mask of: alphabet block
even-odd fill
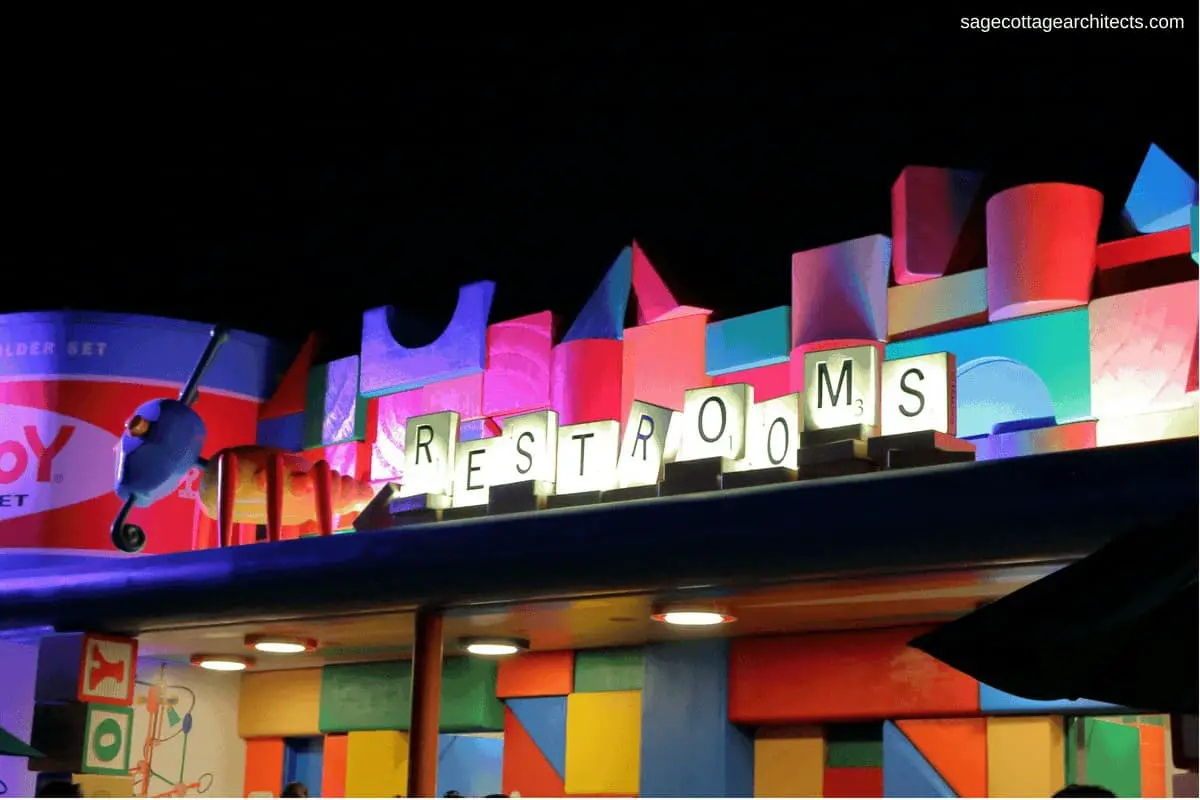
[[[459,417],[456,412],[448,411],[411,418],[405,427],[404,478],[401,487],[401,497],[410,497],[423,494],[450,496],[453,491],[453,461],[456,451]]]
[[[621,340],[629,296],[632,285],[633,248],[625,247],[610,267],[601,283],[593,293],[563,338],[563,343],[584,340]]]
[[[539,313],[492,325],[487,330],[487,367],[483,375],[482,414],[489,416],[504,415],[549,408],[551,396],[551,361],[553,345],[554,319],[552,312],[544,311]]]
[[[995,322],[1086,305],[1090,297],[1103,198],[1096,189],[1063,183],[1042,183],[1014,187],[992,197],[987,203],[988,295],[989,321]]]
[[[370,478],[372,482],[391,480],[398,482],[403,479],[407,423],[410,418],[420,416],[423,410],[422,389],[417,389],[381,397],[374,401],[375,430],[372,445]]]
[[[944,352],[887,361],[882,364],[881,393],[881,428],[884,435],[898,434],[928,430],[941,432],[953,437],[956,433],[956,363],[954,354]]]
[[[628,329],[625,333],[621,397],[621,409],[629,409],[634,399],[676,410],[682,409],[684,390],[708,386],[712,383],[705,370],[705,349],[707,316],[697,315],[666,320]]]
[[[783,306],[708,324],[706,336],[706,368],[709,375],[714,376],[787,362],[791,348],[790,323],[791,309]]]
[[[672,413],[671,409],[640,401],[634,401],[631,406],[629,422],[623,434],[617,469],[619,488],[655,485],[661,480],[665,446]]]
[[[558,449],[558,417],[555,411],[539,411],[508,418],[504,421],[500,449],[490,453],[496,463],[489,476],[492,486],[529,481],[537,481],[553,485],[556,477],[556,465]]]
[[[38,703],[80,702],[124,706],[132,705],[135,687],[138,646],[136,639],[89,633],[68,633],[44,637],[38,644],[39,651],[35,695]]]
[[[397,341],[394,331],[400,327],[395,309],[389,305],[364,312],[361,357],[360,393],[367,397],[376,397],[403,390],[417,388],[439,380],[445,380],[483,371],[486,361],[486,329],[495,287],[494,282],[484,281],[463,286],[459,291],[457,307],[448,325],[434,341],[422,347],[407,347]]]
[[[983,260],[983,229],[981,216],[977,212],[979,190],[984,176],[981,172],[918,166],[904,168],[892,189],[892,232],[894,239],[893,267],[897,285],[909,285],[940,277],[958,269],[978,266]]]
[[[1197,181],[1155,144],[1151,144],[1124,205],[1123,216],[1140,233],[1154,233],[1187,226],[1190,208],[1197,202]]]
[[[500,456],[497,446],[503,442],[500,438],[492,438],[457,442],[454,466],[454,483],[453,506],[459,508],[487,506],[489,497],[489,486],[494,485],[493,476],[498,472],[496,460]]]
[[[881,360],[879,349],[869,346],[809,352],[804,355],[805,387],[804,428],[809,431],[853,425],[878,425],[880,404],[879,385]]]
[[[367,409],[367,401],[358,396],[359,374],[359,356],[350,356],[322,365],[317,365],[310,370],[308,375],[304,441],[304,449],[345,442],[365,437]]]
[[[987,269],[977,269],[908,285],[891,287],[888,291],[888,341],[987,324]]]
[[[802,424],[802,399],[798,392],[755,403],[751,408],[747,426],[745,457],[737,465],[737,471],[782,468],[793,470],[797,468],[796,452],[801,440]]]
[[[828,340],[859,338],[883,341],[887,334],[887,296],[888,270],[891,258],[891,239],[885,236],[874,235],[794,254],[792,258],[792,347]]]
[[[677,460],[686,461],[712,458],[741,459],[745,456],[747,419],[748,411],[754,404],[753,388],[746,383],[725,386],[690,389],[685,392],[680,447]]]
[[[551,406],[559,413],[560,423],[566,425],[604,420],[615,420],[624,418],[622,407],[622,380],[624,353],[622,341],[614,339],[582,339],[563,343],[554,348],[552,362],[552,393]]]
[[[556,494],[565,495],[583,492],[602,492],[617,488],[617,465],[620,448],[620,424],[613,420],[567,425],[558,430],[558,442]]]
[[[29,769],[40,772],[77,772],[101,775],[128,775],[133,729],[133,708],[126,706],[72,702],[49,705],[39,703],[35,708],[31,746],[45,755],[41,758],[30,758]]]

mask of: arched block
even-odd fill
[[[1140,234],[1155,233],[1188,226],[1189,210],[1197,201],[1197,181],[1155,144],[1151,144],[1124,205],[1123,216]]]
[[[494,282],[482,281],[460,287],[457,306],[452,318],[442,333],[431,343],[422,347],[408,348],[398,343],[392,333],[397,310],[390,305],[364,312],[361,357],[360,392],[367,397],[375,397],[421,386],[430,383],[482,372],[486,362],[486,339],[487,323],[495,288]]]
[[[1041,183],[1014,187],[992,197],[987,203],[987,290],[990,321],[994,322],[1086,305],[1089,299],[1096,261],[1097,238],[1103,206],[1102,194],[1092,188],[1064,183]]]
[[[582,339],[563,343],[554,348],[551,366],[551,408],[558,412],[560,425],[606,420],[622,420],[621,405],[623,354],[623,341],[615,339]]]
[[[633,275],[633,249],[627,246],[620,253],[563,338],[563,342],[591,339],[621,339]]]
[[[792,348],[823,340],[858,339],[885,340],[887,333],[887,290],[889,266],[891,259],[891,238],[881,235],[872,235],[792,255],[792,322],[791,326]]]
[[[980,172],[910,165],[904,169],[892,188],[893,271],[897,285],[907,285],[946,275],[950,270],[961,267],[972,268],[984,265],[971,261],[982,260],[982,231],[966,228],[984,176]]]

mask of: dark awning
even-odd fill
[[[845,574],[897,574],[1004,564],[1071,561],[1089,554],[1119,534],[1198,513],[1197,439],[1192,439],[870,475],[419,526],[386,531],[117,560],[50,573],[0,575],[0,629],[54,625],[62,629],[131,631],[175,625],[255,620],[389,608],[577,597],[591,594],[782,581]]]

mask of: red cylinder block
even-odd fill
[[[988,201],[986,210],[988,263],[987,286],[989,321],[998,321],[1087,305],[1095,268],[1097,239],[1103,205],[1102,195],[1094,189],[1065,183],[1044,183],[1018,186],[997,194]]]
[[[622,340],[594,339],[583,339],[560,343],[554,348],[551,365],[552,408],[558,411],[560,424],[564,425],[603,420],[622,420],[623,412],[621,405],[624,348]]]

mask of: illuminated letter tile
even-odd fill
[[[633,248],[625,247],[610,267],[601,283],[593,293],[570,327],[562,342],[597,339],[621,340],[629,295],[632,284]]]
[[[746,442],[747,410],[754,404],[753,388],[746,383],[727,386],[690,389],[685,392],[678,460],[685,461],[718,457],[735,460],[745,456]]]
[[[453,489],[453,461],[456,450],[459,417],[456,412],[449,411],[415,417],[408,420],[405,433],[404,468],[401,496],[406,497],[427,494],[450,496]]]
[[[359,375],[359,360],[357,356],[351,356],[325,364],[314,366],[309,373],[308,379],[304,442],[305,449],[346,442],[365,436],[367,409],[367,401],[358,395]]]
[[[554,348],[552,362],[552,392],[551,407],[559,413],[560,423],[565,425],[604,420],[618,420],[622,418],[622,379],[624,352],[622,341],[613,339],[582,339],[563,343]]]
[[[567,795],[634,795],[638,792],[641,742],[641,692],[636,691],[574,694],[568,695],[567,718],[565,787]]]
[[[790,308],[783,306],[708,324],[706,335],[706,367],[708,375],[713,376],[786,362],[790,352]]]
[[[881,395],[881,430],[884,435],[933,430],[956,436],[956,367],[954,354],[943,352],[886,361],[882,364]]]
[[[853,425],[878,426],[880,397],[879,393],[880,353],[876,347],[865,346],[844,349],[809,352],[804,355],[805,386],[804,399],[804,427],[806,431],[827,429]]]
[[[360,391],[364,396],[373,397],[483,371],[486,359],[486,329],[495,287],[495,283],[485,281],[461,286],[454,315],[442,333],[431,343],[423,347],[410,348],[398,343],[393,332],[398,322],[395,309],[389,305],[364,312],[361,357]]]
[[[1103,205],[1102,195],[1092,188],[1062,183],[1020,185],[995,195],[987,202],[987,289],[990,320],[994,322],[1085,305],[1089,300],[1096,259],[1097,238]]]
[[[797,449],[800,444],[802,428],[801,406],[802,400],[800,393],[793,393],[756,403],[752,406],[748,416],[745,457],[734,466],[734,471],[780,467],[798,469]]]
[[[558,444],[556,493],[560,495],[594,491],[607,491],[617,487],[617,463],[620,447],[620,424],[613,420],[565,426],[558,430]]]
[[[873,235],[792,255],[792,348],[824,340],[858,338],[884,341],[887,333],[887,289],[892,240],[885,236]]]
[[[453,507],[483,506],[488,504],[490,486],[494,484],[492,476],[497,470],[496,459],[501,456],[503,439],[498,438],[486,438],[468,441],[459,441],[456,446],[456,452],[454,464],[454,492],[452,500]]]
[[[550,374],[553,339],[554,320],[552,312],[546,311],[489,326],[487,333],[487,366],[483,376],[482,414],[490,416],[507,415],[524,411],[545,409],[550,403]]]
[[[671,409],[639,401],[634,401],[623,434],[617,469],[619,486],[628,487],[652,485],[661,480],[667,437],[672,415]]]
[[[712,383],[705,370],[706,315],[695,315],[661,321],[625,330],[624,359],[622,374],[622,409],[628,409],[635,399],[678,410],[682,409],[684,392],[688,389],[708,386]]]
[[[1194,280],[1092,301],[1089,310],[1091,371],[1091,407],[1096,418],[1120,417],[1176,408],[1190,403],[1188,381],[1197,361],[1198,282]]]
[[[404,474],[404,460],[407,420],[422,415],[423,405],[421,388],[381,397],[374,401],[375,431],[372,445],[370,478],[372,482],[402,479]]]
[[[1197,181],[1189,175],[1156,144],[1151,145],[1124,205],[1123,216],[1141,233],[1155,233],[1188,225],[1189,208],[1197,201]]]
[[[894,238],[893,264],[896,283],[900,285],[912,284],[943,276],[953,269],[977,267],[982,260],[982,225],[968,225],[983,177],[981,172],[909,165],[902,171],[892,189],[892,234]]]
[[[504,419],[501,444],[489,454],[494,460],[489,477],[492,486],[532,480],[554,483],[556,475],[556,462],[558,450],[558,421],[556,411],[539,411]]]
[[[888,291],[888,339],[911,338],[961,328],[987,324],[987,269],[979,269],[904,286],[891,287]]]

